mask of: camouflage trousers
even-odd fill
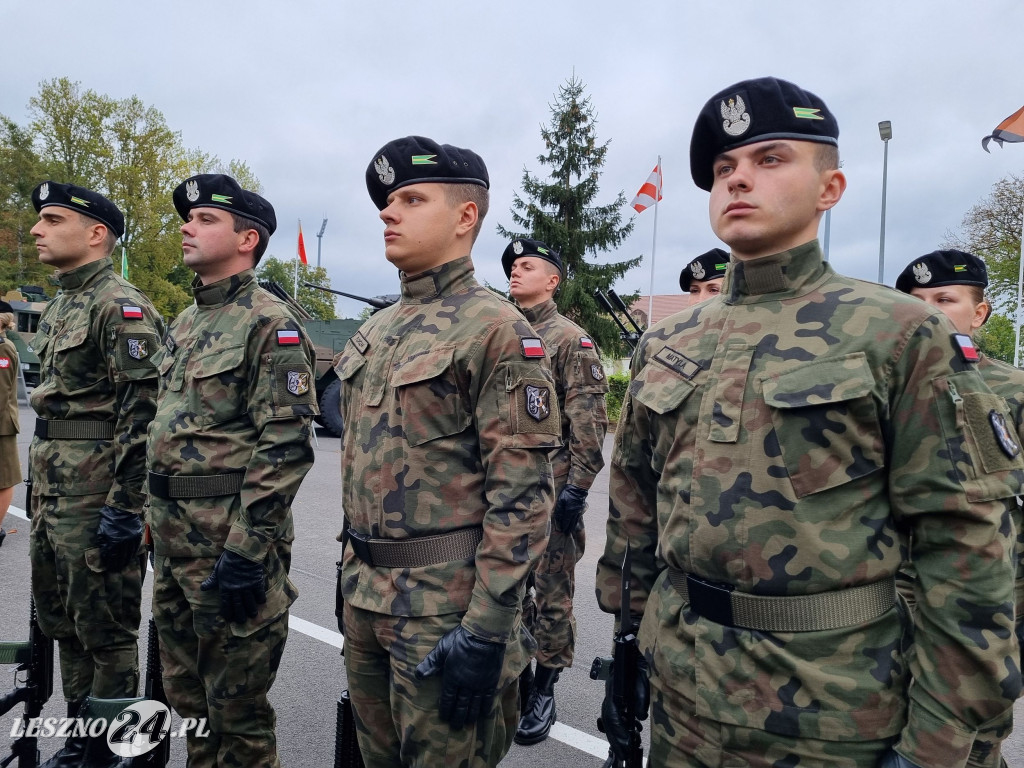
[[[63,692],[66,700],[76,701],[90,694],[104,699],[136,696],[139,681],[138,630],[141,618],[142,574],[139,559],[134,559],[120,572],[109,572],[103,567],[96,539],[100,509],[107,499],[105,494],[71,497],[34,496],[29,543],[33,593],[40,626],[46,635],[58,643]]]
[[[159,634],[164,686],[169,703],[181,717],[206,718],[210,735],[200,738],[190,732],[187,742],[189,768],[213,768],[217,766],[237,766],[241,768],[278,768],[275,712],[268,699],[268,692],[276,677],[288,635],[288,607],[294,598],[294,588],[272,571],[266,602],[255,619],[230,625],[219,615],[220,599],[217,590],[202,592],[199,585],[210,573],[217,558],[174,558],[156,556],[153,595],[153,613]]]
[[[524,601],[524,614],[527,618],[527,626],[538,643],[537,662],[551,668],[561,669],[573,666],[576,626],[573,607],[575,585],[575,567],[584,554],[586,537],[582,519],[574,532],[566,534],[552,527],[547,547],[535,567],[533,574],[533,596],[529,591]]]
[[[438,706],[441,690],[441,674],[418,681],[413,670],[444,634],[461,622],[460,614],[422,617],[398,617],[361,610],[346,603],[344,607],[345,637],[344,655],[349,689],[356,721],[359,747],[366,768],[489,768],[498,764],[511,747],[518,720],[518,676],[529,660],[532,649],[523,633],[516,633],[517,640],[508,644],[499,683],[499,691],[491,710],[472,726],[455,731],[439,719]]]

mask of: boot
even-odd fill
[[[48,760],[39,767],[41,768],[80,768],[83,761],[88,740],[88,736],[68,736],[64,746],[60,749]],[[78,717],[83,701],[80,699],[68,702],[67,709],[69,719]]]
[[[104,733],[96,737],[89,737],[84,754],[84,760],[81,764],[82,768],[126,768],[131,765],[130,758],[121,758],[110,751],[106,738],[107,733]]]
[[[519,718],[525,714],[533,687],[535,676],[532,664],[530,664],[522,671],[518,680],[519,692]]]
[[[538,743],[546,739],[550,730],[556,719],[556,709],[553,689],[561,670],[543,666],[538,663],[533,686],[529,700],[524,708],[514,740],[519,745],[530,745]]]

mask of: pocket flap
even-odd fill
[[[659,415],[663,415],[675,409],[696,389],[695,385],[674,369],[653,361],[643,368],[630,385],[630,391],[634,399]]]
[[[194,349],[187,365],[190,377],[197,379],[202,379],[232,370],[241,366],[244,360],[245,352],[244,344],[222,349],[197,357]]]
[[[774,408],[797,408],[846,401],[872,394],[874,380],[865,353],[859,352],[837,358],[829,358],[801,365],[784,373],[765,377],[762,381],[764,401]]]
[[[74,348],[84,343],[88,337],[88,325],[80,325],[70,330],[65,333],[61,333],[55,340],[55,351],[58,352]]]
[[[391,385],[396,388],[433,379],[444,373],[452,364],[455,348],[454,344],[432,348],[407,359],[397,365],[390,378]]]
[[[346,381],[352,377],[364,366],[366,361],[362,354],[356,351],[349,345],[334,368],[338,378],[341,381]]]

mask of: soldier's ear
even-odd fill
[[[847,182],[845,176],[841,170],[835,169],[830,169],[822,172],[821,181],[821,190],[819,195],[818,210],[822,212],[829,210],[837,204],[841,198],[846,188]]]
[[[479,215],[479,211],[476,203],[471,201],[464,201],[458,205],[459,216],[456,231],[457,236],[472,235],[476,225]]]
[[[259,233],[253,229],[246,229],[239,233],[238,248],[239,252],[252,255],[259,243]]]

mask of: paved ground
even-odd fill
[[[270,695],[278,714],[278,733],[282,763],[287,768],[308,768],[333,766],[335,701],[346,683],[334,613],[334,565],[340,549],[334,538],[341,525],[339,482],[339,440],[320,434],[316,448],[316,462],[300,490],[294,506],[296,530],[292,576],[301,593],[291,612],[291,630],[278,679]],[[603,514],[607,507],[607,470],[601,474],[590,495],[587,551],[578,569],[578,632],[576,665],[564,674],[556,689],[559,720],[547,741],[533,747],[514,747],[502,763],[502,768],[599,767],[608,750],[595,724],[603,694],[603,685],[589,679],[590,660],[609,651],[613,619],[599,610],[593,596],[597,558],[604,545]],[[19,487],[15,495],[15,508],[5,521],[6,527],[20,530],[7,538],[0,554],[0,595],[4,601],[0,615],[0,638],[15,639],[26,637],[29,578],[27,522],[22,518],[23,492]],[[1024,727],[1009,738],[1004,750],[1009,766],[1024,768]],[[29,408],[22,406],[19,446],[24,470],[33,419]],[[20,706],[0,721],[0,759],[6,754],[8,736]],[[148,579],[144,589],[141,647],[144,654],[152,584]],[[43,716],[61,717],[64,713],[59,681]],[[182,741],[172,743],[172,765],[185,765]],[[13,684],[7,668],[0,668],[0,696]],[[57,749],[60,743],[51,739],[41,744],[44,758]],[[1024,698],[1017,704],[1018,721],[1024,723]]]

